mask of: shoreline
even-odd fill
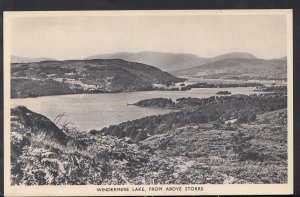
[[[54,94],[44,95],[34,96],[14,97],[10,97],[10,99],[19,99],[32,98],[36,98],[48,96],[61,96],[68,95],[85,94],[89,95],[96,94],[112,94],[117,93],[136,92],[155,91],[159,91],[163,92],[167,91],[178,92],[184,92],[188,91],[192,89],[203,89],[216,88],[220,89],[233,88],[237,88],[264,87],[268,87],[264,84],[256,83],[234,83],[230,84],[224,83],[212,83],[202,82],[199,82],[195,83],[183,86],[181,88],[177,87],[173,87],[168,89],[162,88],[156,88],[140,90],[134,90],[114,91],[106,91],[100,92],[102,91],[96,92],[78,92],[70,93]],[[255,92],[254,89],[253,92]]]

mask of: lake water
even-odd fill
[[[66,113],[66,117],[59,122],[61,123],[67,120],[71,121],[73,126],[86,131],[93,129],[100,129],[110,125],[117,124],[126,121],[141,118],[146,116],[162,114],[170,112],[172,110],[164,109],[139,107],[126,104],[131,104],[144,99],[164,97],[173,99],[174,101],[178,98],[185,97],[194,97],[201,98],[213,96],[216,96],[216,92],[220,91],[220,88],[198,88],[187,91],[152,91],[132,92],[114,93],[92,94],[61,95],[59,96],[47,96],[35,98],[31,98],[11,99],[11,106],[22,105],[33,111],[46,116],[51,120],[54,120],[56,116],[64,112]],[[253,94],[258,93],[251,91],[256,88],[227,88],[222,90],[227,90],[234,94]]]

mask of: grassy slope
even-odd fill
[[[144,163],[148,161],[148,156],[145,150],[141,150],[137,144],[127,143],[124,139],[120,139],[110,136],[93,136],[80,132],[76,132],[69,130],[62,130],[58,128],[44,116],[32,112],[24,107],[12,108],[11,125],[11,163],[11,177],[12,185],[18,185],[23,184],[27,185],[66,184],[124,184],[128,182],[123,176],[133,175],[134,171],[139,169]],[[67,136],[68,141],[64,141],[60,136]]]
[[[214,127],[213,124],[193,125],[193,124],[172,130],[162,135],[149,138],[142,142],[142,144],[152,147],[159,156],[158,160],[161,159],[172,169],[175,180],[180,179],[185,179],[187,183],[260,183],[283,183],[287,181],[287,165],[286,161],[287,155],[287,129],[285,124],[281,125],[281,121],[286,123],[286,110],[280,110],[265,114],[259,116],[257,121],[245,124],[228,126],[223,125],[219,128]],[[234,145],[231,141],[231,135],[236,134],[238,130],[245,134],[246,138],[249,138],[250,147],[248,151],[254,151],[258,153],[257,158],[250,157],[243,160],[238,159],[233,150]],[[265,122],[267,120],[272,122]]]

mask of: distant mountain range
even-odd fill
[[[54,61],[55,59],[41,57],[39,58],[32,58],[17,56],[12,55],[11,58],[11,63],[28,63],[33,62],[48,61]]]
[[[209,61],[207,62],[212,62],[225,59],[233,59],[237,58],[252,59],[258,59],[255,56],[249,53],[243,52],[234,52],[232,53],[228,53],[220,55],[210,58],[208,58]]]
[[[157,52],[145,51],[147,52],[130,53],[124,52],[124,53],[102,54],[92,56],[85,58],[88,59],[112,59],[116,58],[123,59],[129,61],[142,63],[152,65],[159,68],[164,71],[172,71],[184,68],[185,67],[190,67],[200,62],[204,62],[207,58],[199,57],[197,56],[192,54],[178,53],[169,53]]]
[[[161,52],[146,51],[142,52],[134,53],[129,53],[125,52],[123,53],[101,54],[88,57],[85,59],[112,59],[116,58],[123,59],[129,61],[137,62],[152,65],[161,69],[165,71],[170,72],[182,69],[184,69],[199,65],[210,62],[213,62],[222,59],[240,58],[255,59],[256,57],[251,54],[247,53],[240,52],[230,53],[225,54],[211,58],[200,57],[196,55],[192,54],[182,53],[171,53]]]
[[[16,63],[11,65],[11,75],[12,79],[11,84],[11,89],[12,97],[30,97],[48,95],[84,93],[118,92],[127,91],[132,91],[151,90],[155,84],[169,85],[170,84],[184,81],[185,79],[178,78],[153,66],[139,63],[131,62],[119,59],[110,59],[106,60],[102,59],[96,60],[77,60],[55,61],[46,61],[31,63]]]
[[[85,59],[112,58],[120,58],[129,61],[138,62],[155,66],[176,76],[191,76],[211,78],[247,79],[286,79],[287,67],[287,61],[286,57],[268,60],[256,58],[254,55],[244,52],[238,52],[228,53],[210,58],[200,57],[196,55],[183,53],[169,53],[145,51],[146,52],[130,53],[124,53],[102,54],[88,57]]]
[[[228,53],[210,58],[200,57],[194,54],[180,53],[154,52],[155,51],[146,51],[142,52],[132,53],[127,52],[106,54],[101,54],[87,57],[85,60],[105,59],[122,59],[131,62],[137,62],[139,63],[153,66],[177,76],[191,76],[213,78],[249,79],[286,79],[287,59],[286,57],[268,60],[256,58],[254,55],[244,52],[238,52]],[[28,58],[12,56],[12,62],[24,62],[22,63],[35,62],[49,60],[48,58]]]
[[[217,78],[240,79],[287,79],[287,62],[286,58],[266,60],[262,59],[257,59],[235,58],[231,59],[223,59],[199,65],[191,68],[178,70],[171,73],[177,76],[193,76],[209,78]]]

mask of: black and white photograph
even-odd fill
[[[214,194],[288,194],[292,192],[293,176],[292,152],[293,128],[292,77],[293,73],[292,34],[292,10],[198,10],[162,11],[120,11],[4,12],[5,133],[5,190],[11,196],[25,194],[33,196],[51,194],[60,190],[65,195],[178,195],[191,194],[195,195]]]

